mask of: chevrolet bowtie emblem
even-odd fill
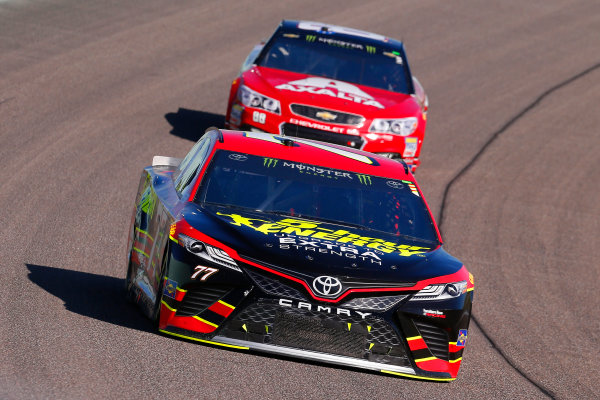
[[[320,111],[316,113],[316,117],[322,119],[322,120],[331,121],[335,120],[337,118],[337,114],[333,114],[327,111]]]

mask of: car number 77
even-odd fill
[[[203,276],[199,279],[202,281],[206,281],[210,276],[219,271],[217,268],[213,268],[199,265],[194,268],[195,272],[191,275],[191,279],[196,279],[199,275]]]

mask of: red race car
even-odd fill
[[[225,125],[229,128],[272,133],[330,142],[375,153],[392,158],[402,158],[414,171],[419,164],[419,156],[425,132],[428,101],[424,90],[416,78],[412,76],[402,42],[372,33],[314,22],[284,20],[267,42],[256,45],[243,64],[239,76],[233,81],[230,92]]]

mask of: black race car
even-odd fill
[[[473,293],[473,279],[461,262],[444,251],[438,229],[407,164],[350,148],[310,140],[255,132],[238,132],[213,129],[205,133],[183,160],[167,157],[154,157],[153,164],[143,170],[136,200],[129,237],[126,285],[128,298],[138,304],[164,334],[236,349],[250,349],[425,379],[446,381],[456,379],[466,341]]]

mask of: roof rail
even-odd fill
[[[214,126],[211,126],[205,130],[205,133],[215,130],[217,131],[218,139],[218,140],[220,143],[224,143],[224,137],[222,131],[218,128]]]

